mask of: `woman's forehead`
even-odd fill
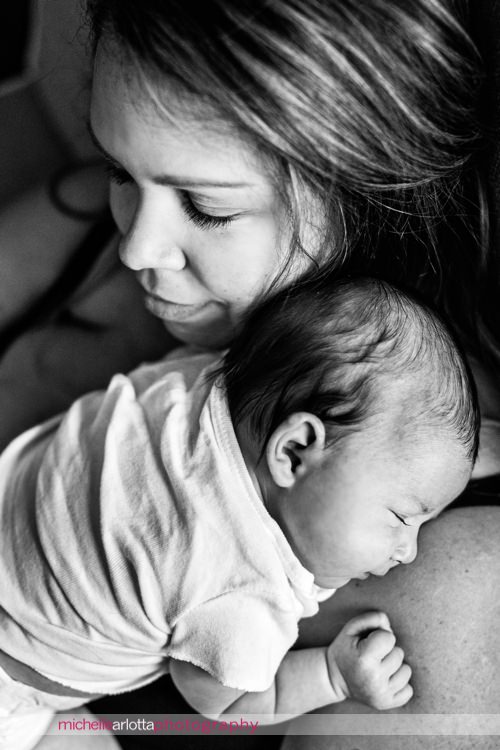
[[[115,44],[101,44],[97,48],[95,57],[92,87],[93,95],[110,97],[112,101],[127,107],[136,108],[143,118],[158,126],[166,123],[183,128],[190,127],[194,129],[199,127],[219,133],[233,134],[234,128],[217,110],[213,102],[207,97],[192,94],[183,89],[173,76],[166,75],[153,79],[137,61],[131,63],[125,52],[120,50]]]
[[[95,62],[91,106],[91,126],[100,145],[115,159],[123,161],[123,154],[116,154],[116,150],[142,154],[150,150],[152,159],[157,159],[162,152],[167,160],[177,159],[184,153],[199,164],[206,163],[208,168],[226,174],[228,180],[250,182],[268,180],[264,164],[251,144],[205,100],[180,92],[179,87],[166,77],[161,86],[155,85],[139,74],[134,72],[120,60],[98,49]]]

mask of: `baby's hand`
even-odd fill
[[[399,707],[407,703],[414,692],[409,684],[411,673],[410,667],[403,663],[404,651],[398,646],[387,615],[381,612],[369,612],[348,621],[328,648],[327,655],[330,678],[333,687],[337,694],[353,698],[381,710]]]

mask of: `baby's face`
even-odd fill
[[[299,479],[279,504],[279,523],[302,563],[314,574],[316,584],[328,588],[338,588],[354,578],[362,579],[370,575],[384,576],[394,565],[413,562],[417,552],[417,538],[421,525],[435,517],[462,492],[470,477],[472,467],[459,443],[450,437],[422,435],[417,438],[374,435],[360,432],[354,434],[340,447],[327,453],[319,465]]]

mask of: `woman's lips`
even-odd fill
[[[196,317],[200,313],[205,310],[210,303],[208,302],[197,304],[182,304],[174,302],[166,301],[150,293],[146,293],[145,298],[145,306],[152,314],[161,319],[166,321],[182,323]]]

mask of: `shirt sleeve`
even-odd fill
[[[236,591],[220,595],[190,610],[181,617],[174,627],[168,649],[168,655],[172,658],[189,662],[205,670],[225,686],[249,692],[260,692],[269,688],[283,658],[298,637],[297,619],[293,612],[277,608],[270,599]]]

